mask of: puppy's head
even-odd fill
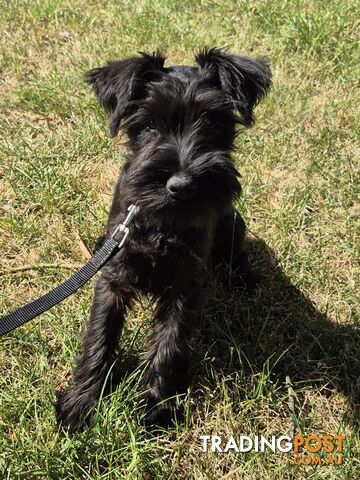
[[[240,192],[239,175],[234,166],[230,156],[235,137],[237,124],[248,126],[253,125],[253,109],[270,87],[270,70],[266,61],[225,54],[220,48],[201,51],[196,57],[197,67],[180,66],[164,67],[164,57],[158,53],[110,63],[104,67],[92,70],[86,74],[86,81],[92,85],[95,93],[103,107],[110,113],[109,134],[114,137],[122,126],[126,131],[133,154],[127,166],[128,173],[125,194],[129,203],[136,203],[147,214],[167,221],[187,224],[230,208],[231,202]]]

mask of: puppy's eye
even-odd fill
[[[156,130],[156,128],[155,123],[151,120],[147,123],[146,130],[150,132],[155,132]]]

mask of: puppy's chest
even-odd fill
[[[142,290],[150,292],[156,292],[168,286],[174,286],[189,285],[193,280],[194,276],[199,276],[204,268],[207,251],[207,241],[205,232],[191,231],[180,234],[169,232],[164,233],[156,229],[148,228],[137,228],[132,233],[123,251],[122,264],[129,277],[129,281]]]

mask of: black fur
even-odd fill
[[[86,80],[92,87],[101,104],[110,114],[110,135],[115,136],[122,125],[128,135],[131,154],[122,171],[115,190],[107,228],[107,236],[123,221],[130,204],[136,204],[140,210],[130,228],[131,232],[123,249],[103,268],[101,277],[97,282],[88,326],[85,332],[83,352],[79,358],[69,387],[59,397],[57,405],[58,420],[73,433],[85,426],[88,410],[97,402],[113,357],[127,308],[139,293],[152,294],[158,298],[154,329],[144,358],[148,363],[143,385],[144,396],[147,400],[147,422],[154,425],[168,425],[175,410],[173,401],[162,401],[186,389],[186,373],[189,362],[190,341],[193,318],[201,302],[207,262],[210,256],[230,264],[233,271],[235,284],[240,283],[240,273],[247,280],[251,279],[243,244],[246,225],[231,205],[241,192],[238,173],[231,158],[238,123],[249,127],[253,122],[253,108],[270,88],[270,69],[265,61],[230,55],[219,49],[207,49],[196,56],[197,66],[178,66],[164,67],[164,57],[157,53],[110,63],[87,73]]]

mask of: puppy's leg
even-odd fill
[[[245,247],[245,235],[246,229],[244,221],[236,209],[222,216],[219,220],[215,237],[214,248],[213,255],[215,262],[224,262],[230,269],[230,284],[234,287],[241,287],[254,288],[258,282],[256,276],[252,273]]]
[[[90,319],[83,338],[83,352],[78,358],[71,382],[66,390],[60,393],[56,406],[58,422],[69,429],[70,433],[81,430],[86,423],[86,416],[89,410],[98,401],[105,380],[113,359],[113,355],[119,334],[123,325],[126,308],[129,303],[129,295],[113,290],[108,282],[104,277],[100,277],[97,281],[95,288],[94,298],[90,314]]]
[[[147,408],[146,425],[168,426],[176,410],[176,403],[174,398],[166,402],[166,399],[184,391],[186,386],[186,380],[189,358],[190,325],[194,314],[194,307],[197,299],[194,295],[188,296],[181,295],[168,297],[165,293],[160,299],[156,313],[154,330],[151,335],[148,350],[144,357],[148,364],[143,383],[144,394],[147,404]]]

